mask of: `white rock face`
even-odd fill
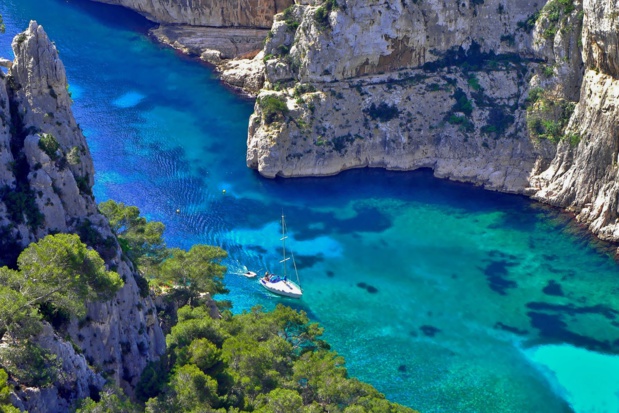
[[[264,53],[260,52],[252,59],[235,59],[224,62],[217,67],[221,74],[221,79],[227,84],[240,89],[248,94],[253,96],[257,95],[260,90],[263,86],[265,77],[264,72],[265,65],[263,61],[264,57]]]
[[[10,135],[11,116],[10,114],[8,97],[5,85],[3,81],[0,81],[0,186],[5,186],[14,187],[15,179],[13,172],[9,166],[14,160],[10,148]]]
[[[412,1],[384,0],[374,4],[358,0],[339,0],[334,8],[319,0],[299,2],[287,15],[277,15],[264,51],[267,58],[264,85],[249,124],[247,164],[267,177],[286,176],[331,175],[345,169],[369,166],[405,170],[428,167],[439,177],[473,182],[497,190],[528,194],[541,201],[570,209],[601,238],[619,241],[618,191],[619,135],[618,125],[619,31],[619,4],[608,0],[577,0],[566,6],[556,2],[534,4],[528,1],[441,2],[437,0]],[[543,90],[547,98],[559,102],[578,102],[575,112],[566,114],[570,122],[558,144],[530,138],[527,128],[527,96],[532,89]],[[285,105],[269,102],[268,96],[277,97]],[[529,18],[543,7],[540,19]]]
[[[22,248],[52,232],[74,232],[82,235],[87,228],[90,235],[88,243],[100,253],[107,265],[123,277],[125,285],[109,303],[88,303],[88,317],[80,322],[73,320],[69,330],[73,342],[80,346],[83,354],[76,354],[71,345],[48,332],[39,338],[42,343],[62,357],[69,379],[55,384],[55,389],[28,389],[20,399],[23,407],[31,411],[67,411],[67,406],[77,397],[84,397],[90,385],[94,390],[102,386],[103,377],[92,372],[88,365],[104,371],[130,394],[147,362],[157,359],[165,350],[165,340],[157,319],[155,306],[150,298],[141,298],[135,279],[135,271],[125,260],[106,219],[98,212],[92,192],[94,169],[86,141],[72,114],[64,67],[42,26],[32,21],[28,29],[13,40],[15,59],[8,74],[0,83],[0,229],[3,236],[10,235]],[[10,193],[17,193],[33,201],[30,209],[38,210],[38,215],[17,209]],[[50,147],[41,142],[56,143]],[[73,389],[69,393],[61,389]]]
[[[299,81],[332,81],[420,66],[441,59],[446,51],[460,47],[467,51],[475,41],[484,52],[532,54],[531,39],[518,25],[536,11],[536,7],[527,0],[504,1],[498,0],[446,2],[434,0],[421,1],[383,0],[376,3],[362,0],[339,0],[339,6],[327,14],[328,23],[321,25],[314,16],[319,8],[314,6],[299,6],[300,23],[289,55],[300,64],[298,77]]]
[[[531,35],[519,26],[538,9],[527,1],[502,2],[496,1],[447,3],[435,1],[412,2],[389,0],[373,4],[362,1],[342,1],[321,19],[317,16],[328,7],[320,2],[299,4],[287,15],[277,15],[264,51],[270,57],[266,63],[266,85],[258,100],[249,128],[247,163],[265,176],[332,175],[346,169],[370,166],[398,170],[432,168],[436,176],[477,183],[491,189],[521,193],[526,189],[531,171],[549,163],[555,151],[545,143],[533,143],[526,134],[525,103],[529,79],[539,64],[535,61]],[[270,121],[264,98],[274,94],[287,104],[288,112]]]
[[[618,165],[619,159],[619,54],[619,6],[616,2],[603,0],[585,0],[583,4],[584,16],[582,40],[584,65],[589,69],[585,72],[578,104],[570,121],[568,132],[579,135],[580,141],[575,148],[566,143],[559,144],[557,156],[550,167],[532,179],[534,198],[576,211],[578,220],[588,225],[601,239],[619,241],[619,169]]]
[[[534,198],[559,206],[566,207],[577,212],[577,219],[585,224],[602,239],[619,241],[618,199],[619,195],[619,111],[619,80],[604,74],[589,70],[585,75],[580,101],[571,120],[569,130],[582,138],[575,148],[566,143],[560,144],[557,155],[550,167],[532,181],[536,191]]]
[[[294,91],[276,92],[263,91],[258,98],[255,113],[250,120],[247,163],[266,177],[282,176],[286,177],[332,175],[346,169],[361,167],[380,167],[393,170],[434,169],[436,176],[477,183],[491,189],[521,193],[527,185],[529,174],[541,152],[530,141],[519,136],[518,131],[526,127],[522,112],[518,117],[510,115],[509,108],[523,104],[525,86],[519,76],[519,68],[474,73],[481,90],[496,91],[485,98],[488,106],[474,110],[470,116],[452,110],[457,101],[453,96],[460,93],[473,103],[476,91],[469,87],[468,80],[473,74],[452,70],[426,72],[422,70],[406,72],[392,78],[380,76],[322,86],[321,90],[300,95],[300,100],[295,99]],[[263,103],[269,95],[285,101],[289,111],[285,119],[267,123]],[[493,116],[505,119],[500,132],[486,128]]]
[[[101,375],[94,372],[82,355],[77,354],[71,344],[59,338],[50,326],[46,325],[36,341],[37,344],[57,355],[62,362],[60,380],[53,387],[45,388],[22,388],[19,392],[15,393],[13,402],[15,406],[33,413],[42,412],[65,412],[70,411],[73,400],[91,397],[91,392],[103,387],[105,381]]]

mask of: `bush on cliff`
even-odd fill
[[[58,234],[47,236],[38,242],[30,244],[19,256],[17,261],[18,271],[4,267],[0,268],[0,339],[5,338],[7,344],[0,352],[0,364],[23,384],[40,387],[49,385],[56,379],[61,361],[53,354],[34,343],[31,339],[42,330],[42,320],[55,321],[45,318],[61,312],[67,317],[84,315],[86,310],[86,302],[110,299],[124,285],[118,274],[107,270],[104,262],[95,250],[88,249],[75,234]]]
[[[262,110],[264,118],[264,122],[268,125],[276,121],[282,121],[288,113],[288,108],[285,102],[281,100],[276,96],[272,95],[268,95],[263,97],[259,99],[259,105]]]

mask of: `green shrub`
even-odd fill
[[[329,15],[330,11],[326,8],[323,6],[319,6],[316,10],[314,14],[314,19],[319,30],[325,30],[330,28]]]
[[[293,96],[297,98],[299,98],[304,94],[308,93],[312,93],[316,91],[316,89],[313,85],[309,84],[304,84],[300,83],[295,85],[293,92]]]
[[[461,88],[457,88],[452,96],[457,102],[452,106],[452,112],[460,112],[464,113],[467,117],[471,116],[473,109],[472,102],[468,98],[465,92]]]
[[[474,132],[474,125],[469,119],[464,116],[452,114],[446,118],[447,122],[453,125],[459,125],[458,129],[464,132]]]
[[[481,128],[481,132],[487,134],[493,135],[497,138],[499,138],[515,120],[513,115],[506,113],[504,109],[500,107],[494,107],[490,109],[488,116],[487,124]]]
[[[21,188],[15,190],[6,185],[4,188],[0,189],[0,198],[5,205],[10,219],[17,224],[24,223],[24,215],[28,221],[27,222],[31,229],[35,229],[41,227],[44,222],[44,216],[40,211],[35,200],[35,193],[29,189],[25,190]]]
[[[58,377],[62,363],[55,354],[27,340],[25,345],[17,347],[11,346],[7,347],[0,352],[0,360],[5,368],[24,385],[35,387],[46,387],[51,385]]]
[[[536,100],[527,107],[527,128],[531,137],[535,139],[546,139],[556,143],[563,139],[568,139],[572,141],[571,137],[564,135],[565,129],[575,109],[575,103],[561,99],[555,99],[540,92],[536,92]],[[531,99],[531,91],[529,97]]]
[[[539,87],[536,87],[529,90],[528,96],[526,100],[527,105],[531,105],[536,103],[539,99],[543,97],[544,91],[545,90]]]
[[[24,33],[22,33],[17,36],[17,44],[20,45],[27,39],[27,35]]]
[[[284,22],[286,23],[288,30],[293,31],[291,32],[296,32],[296,31],[300,24],[296,19],[294,15],[294,5],[290,6],[284,10],[283,14]]]
[[[81,194],[82,193],[83,194],[92,196],[92,190],[89,184],[88,174],[84,176],[75,176],[76,183]]]
[[[554,73],[554,66],[552,65],[547,65],[542,68],[542,74],[546,77],[552,77]]]
[[[542,34],[543,37],[547,39],[553,39],[559,29],[557,25],[561,24],[565,26],[567,23],[567,16],[571,14],[576,8],[574,4],[574,0],[551,0],[542,8],[540,15],[543,22],[546,26]]]
[[[531,32],[534,28],[537,21],[540,15],[540,14],[539,10],[531,15],[525,20],[517,22],[517,27],[527,33],[531,33]]]
[[[515,44],[515,36],[512,34],[506,34],[508,35],[503,35],[500,37],[500,41],[504,43],[506,43],[510,46],[514,46]]]
[[[281,100],[276,96],[272,95],[267,96],[263,97],[259,100],[259,104],[263,112],[264,116],[264,122],[268,125],[274,122],[283,120],[288,113],[288,108],[285,102]]]
[[[60,145],[52,134],[46,133],[40,133],[39,136],[40,138],[38,144],[39,148],[47,154],[52,160],[56,160],[59,158],[58,151],[60,149]]]
[[[475,75],[471,75],[468,80],[468,84],[472,89],[476,91],[480,91],[482,88],[480,84],[479,85],[479,81]]]

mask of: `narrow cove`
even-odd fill
[[[227,284],[237,313],[259,303],[270,309],[280,300],[305,311],[326,328],[326,338],[347,360],[350,374],[374,385],[391,399],[426,412],[592,411],[603,402],[610,412],[616,399],[592,390],[560,370],[581,356],[573,346],[615,355],[618,351],[616,263],[598,250],[563,215],[521,197],[487,192],[471,186],[437,180],[427,171],[400,173],[371,170],[353,170],[335,177],[315,179],[265,180],[244,166],[246,130],[253,103],[228,92],[206,67],[155,45],[144,35],[148,24],[138,16],[118,8],[81,1],[33,0],[6,0],[0,7],[8,32],[0,38],[0,55],[8,56],[10,39],[33,19],[38,20],[58,46],[69,76],[76,117],[88,139],[97,171],[95,192],[98,200],[113,199],[138,206],[149,218],[165,222],[167,245],[187,248],[196,243],[219,245],[229,252]],[[256,282],[240,276],[246,269],[278,271],[278,220],[283,208],[288,218],[290,245],[297,258],[305,292],[303,301],[282,300],[266,295]],[[611,363],[601,363],[593,377],[610,378]]]

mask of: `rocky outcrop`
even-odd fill
[[[618,192],[619,132],[618,119],[619,35],[619,5],[607,0],[548,1],[537,5],[527,1],[471,1],[457,2],[385,0],[374,4],[355,0],[330,0],[326,1],[303,1],[277,16],[264,49],[266,64],[265,85],[260,93],[249,126],[247,164],[267,177],[330,175],[345,169],[370,166],[402,170],[431,167],[436,176],[472,182],[490,189],[529,194],[536,199],[573,210],[602,239],[619,241]]]
[[[188,54],[198,56],[202,59],[217,66],[229,59],[240,59],[234,66],[229,76],[237,79],[239,71],[246,67],[250,68],[247,75],[254,78],[255,64],[244,60],[250,59],[262,49],[263,43],[273,23],[273,16],[293,4],[293,0],[277,0],[273,1],[257,0],[238,0],[232,1],[206,0],[196,0],[188,3],[171,0],[95,0],[106,3],[123,6],[137,11],[153,22],[161,23],[159,27],[151,31],[151,35],[160,42]],[[253,81],[248,81],[249,86],[240,88],[249,93],[256,93],[258,89],[253,89]],[[219,71],[228,71],[229,67],[219,67]],[[247,83],[236,80],[233,86],[238,87],[238,83]]]
[[[165,349],[164,337],[156,317],[156,310],[150,298],[141,296],[131,264],[126,261],[106,219],[98,211],[92,192],[94,173],[93,163],[84,137],[73,116],[64,67],[42,26],[32,21],[27,31],[15,37],[13,44],[15,59],[9,72],[0,82],[0,232],[1,243],[12,239],[11,248],[0,249],[0,261],[10,264],[27,244],[55,232],[77,232],[85,243],[98,250],[108,266],[124,277],[125,285],[111,302],[88,304],[88,316],[83,320],[73,320],[67,331],[84,354],[76,354],[72,346],[56,335],[51,339],[39,338],[45,343],[60,342],[48,347],[62,357],[71,380],[56,384],[56,389],[73,389],[59,392],[31,390],[21,399],[24,407],[32,412],[39,411],[37,406],[62,406],[85,393],[82,389],[101,387],[101,375],[83,374],[86,364],[95,367],[130,393],[147,361],[156,359]],[[57,395],[65,400],[56,400]],[[57,411],[67,411],[59,407]]]
[[[58,356],[61,363],[59,378],[54,386],[42,388],[20,387],[13,395],[13,404],[22,410],[26,410],[30,412],[66,412],[71,410],[73,400],[94,396],[97,390],[103,387],[105,380],[100,374],[95,373],[83,357],[75,351],[71,343],[59,339],[51,326],[46,325],[36,340],[37,344]]]
[[[266,36],[269,31],[265,29],[225,28],[220,28],[189,26],[162,26],[151,31],[151,35],[155,37],[158,41],[190,55],[199,56],[203,60],[216,65],[220,64],[224,60],[240,57],[244,57],[249,54],[256,54],[262,47]]]
[[[136,11],[152,21],[166,25],[178,25],[216,27],[238,27],[267,29],[271,27],[273,15],[284,10],[293,2],[289,0],[276,0],[272,1],[258,0],[195,0],[189,1],[167,0],[96,0],[105,3],[123,6]]]
[[[256,111],[250,120],[250,138],[248,144],[248,164],[265,176],[315,176],[336,174],[344,169],[359,167],[379,167],[395,170],[409,170],[419,168],[433,168],[436,176],[484,184],[487,188],[520,193],[526,185],[529,171],[533,168],[538,153],[532,142],[519,138],[518,131],[527,128],[523,113],[513,116],[509,109],[523,104],[526,96],[520,67],[514,66],[494,71],[465,72],[445,69],[429,72],[415,70],[393,77],[381,76],[359,79],[355,82],[341,82],[302,93],[303,85],[284,92],[262,92],[256,105]],[[280,102],[286,109],[273,115],[272,101]],[[469,79],[475,79],[477,91],[469,86]],[[467,105],[484,105],[470,112]],[[494,91],[491,98],[483,91]]]
[[[221,77],[222,81],[229,85],[239,89],[253,96],[257,95],[264,84],[264,53],[260,52],[252,59],[234,59],[223,62],[218,68],[221,73]]]
[[[538,10],[528,1],[501,2],[497,1],[444,3],[436,1],[413,2],[389,0],[375,4],[353,1],[304,2],[277,16],[264,50],[266,55],[266,85],[258,98],[249,129],[247,164],[266,176],[331,175],[345,169],[370,166],[404,170],[426,167],[433,168],[437,176],[478,183],[492,189],[522,193],[527,186],[529,174],[539,163],[546,165],[555,153],[553,147],[545,142],[533,142],[526,136],[526,102],[529,79],[541,64],[525,22]]]
[[[566,132],[574,137],[572,143],[564,141],[559,143],[557,155],[550,166],[540,174],[533,177],[531,191],[536,199],[573,210],[580,221],[588,225],[591,230],[603,239],[619,241],[619,166],[619,50],[619,6],[616,2],[604,0],[583,0],[584,17],[582,39],[583,48],[582,55],[586,69],[580,92],[580,96]]]

